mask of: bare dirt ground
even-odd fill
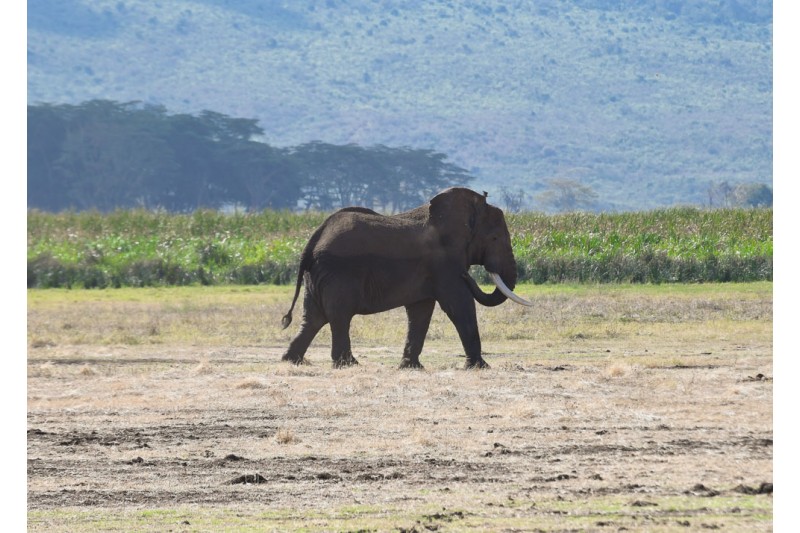
[[[28,293],[28,527],[30,531],[218,531],[222,530],[437,531],[474,529],[500,531],[688,531],[692,530],[765,531],[772,530],[772,305],[771,284],[673,293],[667,288],[643,291],[605,288],[538,294],[535,286],[521,293],[539,304],[532,311],[507,304],[481,314],[485,356],[493,369],[465,372],[454,330],[438,310],[422,359],[426,371],[397,371],[405,325],[402,311],[358,319],[353,336],[358,367],[332,370],[324,334],[311,348],[309,366],[293,367],[279,361],[282,347],[294,330],[278,331],[286,294],[180,293],[119,300],[112,296],[48,298]]]

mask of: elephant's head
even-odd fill
[[[484,305],[491,306],[498,305],[508,298],[523,305],[533,305],[512,293],[517,279],[516,263],[513,255],[510,236],[503,213],[500,209],[487,203],[486,196],[464,188],[450,188],[431,199],[429,212],[432,224],[437,228],[441,246],[445,248],[449,256],[457,258],[462,264],[464,277],[477,301]],[[493,293],[487,294],[482,292],[475,281],[466,273],[470,265],[482,265],[487,271],[497,287]]]

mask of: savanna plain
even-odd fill
[[[29,289],[27,305],[28,366],[27,389],[28,531],[558,531],[772,531],[773,427],[772,282],[741,283],[633,285],[519,285],[516,292],[535,303],[531,309],[509,304],[478,310],[487,370],[467,372],[455,329],[437,309],[421,358],[425,371],[398,370],[406,330],[403,310],[356,318],[351,333],[359,366],[331,369],[329,330],[322,331],[307,354],[309,365],[292,366],[279,360],[297,325],[281,331],[280,320],[291,300],[293,287],[233,286],[83,290]]]

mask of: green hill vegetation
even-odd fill
[[[140,0],[28,0],[28,103],[77,104],[92,100],[137,101],[165,107],[173,113],[198,114],[204,110],[257,121],[264,142],[281,149],[317,141],[338,145],[408,147],[439,152],[475,177],[475,189],[520,193],[528,207],[543,208],[538,199],[553,179],[574,180],[594,193],[586,208],[594,210],[638,210],[678,204],[709,205],[709,189],[721,183],[772,185],[772,1],[636,0],[451,1],[447,0],[342,0],[287,2],[255,0],[173,0],[165,3]]]
[[[78,288],[212,284],[294,284],[300,253],[310,235],[326,216],[316,211],[302,214],[280,211],[225,215],[215,211],[197,211],[188,215],[140,210],[127,210],[104,214],[93,212],[52,214],[34,211],[28,213],[28,287],[65,287]],[[555,215],[531,213],[509,214],[508,220],[520,281],[538,283],[583,282],[659,283],[772,280],[772,209],[717,209],[673,208],[661,210],[615,214],[578,213]],[[486,282],[482,269],[477,268],[474,275]]]

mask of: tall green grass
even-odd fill
[[[702,210],[694,208],[672,208],[643,212],[608,214],[578,213],[550,216],[538,214],[509,215],[508,220],[512,235],[512,243],[521,279],[536,283],[574,281],[581,282],[641,282],[652,283],[675,282],[734,281],[772,280],[772,209],[736,209]]]
[[[191,214],[171,214],[138,210],[125,210],[108,214],[90,213],[73,213],[53,214],[34,212],[28,213],[28,287],[107,287],[164,285],[288,283],[296,278],[296,264],[306,240],[326,216],[318,213],[300,214],[272,211],[250,214],[225,215],[215,211],[198,211]]]
[[[265,211],[260,213],[227,215],[212,211],[198,211],[191,214],[172,214],[139,210],[126,210],[108,214],[28,212],[27,222],[28,248],[28,287],[110,287],[205,284],[287,284],[295,281],[300,252],[314,229],[325,219],[326,214]],[[578,213],[552,216],[532,213],[507,215],[520,281],[539,283],[578,282],[633,282],[650,283],[772,280],[772,209],[701,210],[684,207],[646,212],[613,214]]]

